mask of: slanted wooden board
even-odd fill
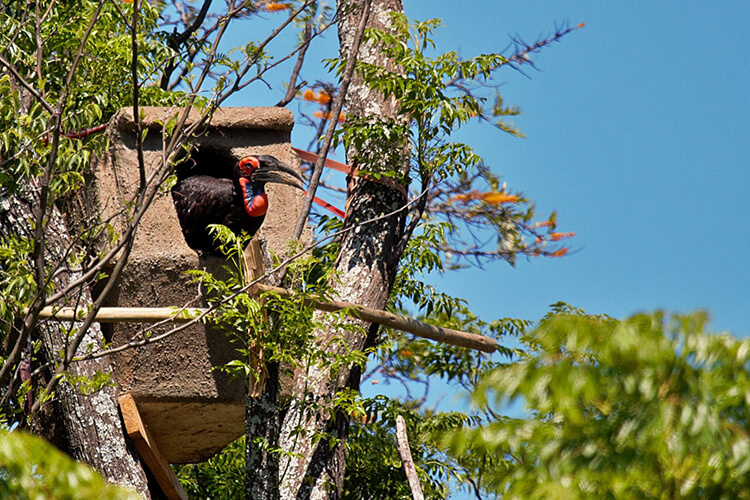
[[[159,449],[153,437],[141,417],[134,399],[131,394],[124,394],[118,398],[127,434],[133,441],[140,456],[153,475],[168,500],[187,500],[187,496],[180,483],[167,461]]]

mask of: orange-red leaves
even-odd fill
[[[490,204],[496,205],[508,203],[515,203],[519,201],[519,195],[510,195],[505,193],[499,192],[490,192],[488,193],[484,193],[483,197],[484,201]]]
[[[324,114],[322,111],[315,111],[313,114],[315,117],[328,120],[331,118],[331,113]],[[345,120],[345,116],[344,114],[340,114],[338,118],[338,123],[343,123]]]
[[[288,9],[288,6],[286,4],[275,2],[266,2],[265,5],[265,9],[269,12],[274,12]]]
[[[304,100],[311,102],[317,102],[323,105],[328,104],[331,100],[331,96],[325,90],[321,90],[317,95],[312,89],[307,89],[302,96]]]
[[[473,200],[482,200],[491,205],[498,205],[508,203],[517,203],[520,199],[518,195],[511,195],[504,192],[484,192],[484,193],[474,190],[467,193],[456,195],[451,198],[451,202],[458,202],[467,203]]]
[[[327,104],[331,101],[331,97],[327,92],[323,91],[321,91],[317,96],[316,100],[321,104]]]
[[[571,238],[575,236],[575,232],[568,232],[564,233],[550,233],[548,238],[552,241],[559,241],[563,239]]]

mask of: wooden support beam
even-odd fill
[[[127,434],[132,439],[141,458],[153,475],[168,500],[187,500],[187,496],[180,483],[167,461],[159,449],[153,437],[141,417],[134,399],[131,394],[124,394],[118,398]]]
[[[346,310],[346,314],[360,319],[396,329],[409,332],[417,336],[440,342],[490,353],[497,349],[497,343],[494,339],[480,335],[427,324],[408,317],[400,316],[389,312],[342,301],[326,301],[308,298],[305,303],[310,307],[329,312]],[[186,322],[206,311],[206,309],[196,308],[177,309],[173,308],[130,308],[102,307],[97,315],[96,320],[100,322],[147,322],[163,320],[171,320],[177,322]],[[45,307],[39,317],[43,319],[48,318],[63,321],[81,320],[85,316],[86,310],[75,311],[71,308],[59,308]],[[268,292],[277,294],[283,297],[291,297],[296,293],[287,289],[257,283],[250,291],[254,294]]]
[[[178,323],[187,323],[207,310],[203,308],[187,308],[181,309],[170,307],[101,307],[96,316],[96,321],[103,323],[146,322],[152,322],[168,320]],[[51,319],[59,321],[82,321],[89,312],[85,309],[76,309],[69,307],[56,308],[46,307],[40,312],[39,319]]]
[[[248,377],[248,395],[252,398],[257,398],[261,396],[264,388],[268,373],[262,348],[255,340],[255,336],[251,330],[248,334],[248,364],[250,369],[250,373]],[[262,250],[258,239],[253,238],[247,246],[243,255],[244,275],[244,283],[248,284],[264,274],[264,268]],[[263,314],[267,314],[264,309]]]
[[[412,494],[413,500],[424,500],[424,496],[421,487],[417,471],[411,455],[405,420],[402,415],[397,415],[396,420],[396,424],[397,448],[401,458]]]

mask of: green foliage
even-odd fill
[[[201,464],[193,464],[174,467],[176,474],[189,498],[197,500],[213,499],[222,500],[231,500],[243,497],[245,488],[244,482],[245,476],[245,439],[243,437],[231,443],[218,454]]]
[[[342,332],[351,331],[354,327],[340,319],[344,317],[346,311],[328,314],[323,318],[314,315],[314,309],[306,305],[310,300],[330,298],[331,294],[331,267],[326,268],[316,256],[303,257],[292,262],[286,268],[287,279],[292,283],[296,293],[290,297],[282,297],[272,292],[263,293],[257,299],[249,294],[247,284],[250,280],[245,276],[243,250],[250,239],[246,236],[237,236],[225,226],[215,225],[211,229],[227,259],[221,276],[202,270],[189,271],[195,282],[200,282],[207,292],[209,302],[215,310],[208,320],[221,327],[235,340],[244,359],[248,359],[254,349],[261,348],[267,362],[278,363],[287,370],[314,363],[325,364],[334,374],[344,366],[364,365],[366,358],[363,352],[347,350],[339,354],[329,346],[343,342],[339,336],[334,336],[319,345],[314,334],[316,330],[323,327],[323,320],[330,327]],[[236,361],[223,368],[231,371],[236,370],[245,375],[251,374],[258,377],[259,373],[253,373],[256,368],[242,361]],[[334,400],[331,408],[340,408]]]
[[[501,118],[518,114],[518,108],[505,106],[498,94],[493,103],[473,89],[490,83],[496,70],[509,61],[497,53],[461,60],[456,52],[435,55],[432,31],[441,24],[438,20],[410,23],[403,16],[394,14],[392,31],[367,30],[366,39],[399,65],[394,69],[358,62],[357,69],[370,88],[394,100],[399,109],[397,119],[349,116],[338,136],[360,169],[404,181],[401,165],[408,164],[408,176],[420,182],[414,193],[416,200],[410,225],[414,230],[403,253],[390,305],[392,310],[409,313],[412,305],[422,314],[421,321],[507,340],[524,333],[530,322],[507,319],[486,323],[472,314],[464,301],[444,293],[425,283],[425,276],[457,267],[451,258],[502,258],[513,264],[516,254],[551,255],[554,251],[531,223],[534,216],[533,205],[519,194],[511,194],[469,145],[454,141],[452,135],[473,120],[501,119],[495,124],[501,129],[520,137],[520,132]],[[402,383],[407,392],[406,404],[388,400],[365,401],[365,407],[377,407],[364,422],[355,421],[350,443],[346,487],[350,498],[366,497],[364,488],[376,488],[375,497],[396,498],[410,496],[395,450],[395,414],[410,414],[416,435],[411,436],[416,463],[431,498],[445,498],[459,483],[474,494],[483,491],[482,470],[505,463],[504,457],[476,457],[473,453],[447,450],[433,434],[422,430],[431,426],[443,432],[466,425],[497,421],[497,415],[485,409],[456,414],[435,412],[424,408],[431,381],[438,379],[458,390],[470,391],[479,380],[523,354],[519,350],[504,347],[493,357],[461,348],[417,339],[405,334],[386,330],[377,353],[377,366],[370,375],[373,382]],[[482,240],[496,238],[497,249],[479,249],[480,234]],[[344,61],[329,61],[329,65],[341,73]]]
[[[420,339],[404,333],[390,330],[377,351],[372,370],[364,381],[379,385],[402,384],[407,393],[403,400],[381,396],[363,401],[366,414],[352,420],[345,488],[349,498],[370,498],[365,493],[372,490],[375,498],[408,498],[410,494],[395,446],[395,417],[400,414],[406,418],[412,454],[427,498],[447,498],[461,488],[472,494],[481,492],[480,472],[488,463],[496,464],[502,460],[491,458],[481,460],[473,453],[447,449],[442,442],[445,433],[495,420],[496,416],[490,412],[471,410],[442,412],[431,407],[432,401],[428,404],[430,392],[438,381],[447,385],[447,397],[454,398],[461,393],[468,399],[469,392],[484,376],[503,365],[496,355],[491,357],[475,351]],[[489,323],[480,320],[460,303],[449,314],[439,313],[422,321],[490,336],[505,342],[512,336],[522,335],[529,323],[524,321],[505,319]],[[505,363],[522,354],[515,349],[501,348],[500,357]]]
[[[0,497],[10,500],[30,500],[44,498],[53,498],[59,500],[101,500],[110,499],[114,500],[139,499],[140,497],[134,492],[110,485],[91,469],[72,460],[42,439],[19,431],[11,432],[0,430]]]
[[[549,316],[523,341],[530,349],[520,362],[496,369],[487,376],[475,392],[475,402],[485,407],[517,401],[525,403],[527,415],[520,418],[508,418],[451,433],[447,441],[454,452],[469,453],[481,458],[505,457],[501,466],[483,470],[487,486],[504,498],[748,498],[747,478],[750,471],[750,429],[747,418],[750,411],[750,341],[740,341],[728,335],[706,333],[706,314],[670,316],[663,313],[641,314],[620,322],[604,317],[591,317],[580,314]]]
[[[410,447],[418,472],[421,486],[426,498],[435,499],[448,498],[451,492],[448,480],[460,478],[462,470],[445,455],[437,444],[435,436],[448,429],[454,429],[470,422],[470,418],[462,413],[421,413],[414,404],[406,404],[384,397],[378,397],[365,401],[365,413],[352,422],[348,445],[349,451],[343,497],[351,500],[365,498],[411,499],[412,496],[397,447],[395,432],[397,416],[401,415],[406,421]]]
[[[7,211],[6,203],[21,190],[44,185],[42,174],[47,169],[49,179],[43,223],[47,225],[49,211],[61,200],[72,199],[84,184],[91,158],[101,153],[108,144],[105,134],[78,137],[77,132],[106,122],[117,109],[133,103],[132,44],[129,22],[132,18],[133,3],[77,0],[70,2],[11,2],[4,5],[0,17],[0,54],[3,60],[0,78],[0,202]],[[37,284],[38,275],[31,258],[35,245],[32,222],[30,228],[19,222],[17,234],[0,234],[0,344],[4,344],[11,330],[37,295],[54,291],[51,279]],[[171,53],[154,33],[159,17],[159,4],[141,1],[139,10],[137,74],[138,85],[142,85],[140,105],[175,103],[177,94],[167,94],[149,86],[164,61]],[[94,223],[79,235],[72,234],[77,248],[68,250],[62,263],[45,255],[45,276],[49,277],[65,265],[77,270],[94,257],[86,248],[104,230],[104,226]],[[67,381],[87,390],[95,390],[108,382],[102,374],[91,381],[76,379]],[[7,417],[13,417],[14,410],[6,407]]]
[[[413,161],[414,172],[423,178],[433,177],[442,179],[478,165],[482,161],[467,145],[445,140],[452,133],[480,113],[483,99],[464,92],[451,92],[451,80],[460,74],[471,80],[481,71],[485,74],[491,71],[487,56],[461,62],[453,51],[430,59],[425,52],[435,46],[430,36],[433,29],[440,24],[436,19],[415,24],[410,27],[403,15],[393,14],[392,20],[395,27],[394,32],[371,29],[366,32],[366,40],[375,45],[389,58],[400,63],[395,71],[373,64],[358,61],[357,70],[370,88],[381,93],[387,98],[396,98],[399,107],[397,120],[352,119],[347,121],[340,136],[347,148],[358,152],[357,160],[364,168],[382,172],[376,165],[398,165],[404,162],[380,156],[382,151],[393,150],[398,154],[398,147],[382,147],[376,149],[377,155],[369,158],[368,144],[392,145],[407,138]],[[340,72],[343,68],[343,61],[332,60],[329,64]]]

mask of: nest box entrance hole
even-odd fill
[[[186,157],[176,165],[176,171],[177,179],[180,180],[197,175],[207,175],[213,177],[231,179],[234,166],[237,160],[231,152],[224,149],[209,145],[196,145],[191,147],[189,152]]]

